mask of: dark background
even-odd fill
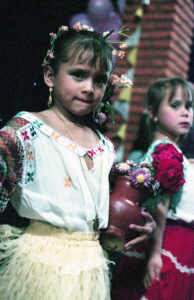
[[[16,113],[22,110],[37,111],[45,108],[48,96],[48,90],[43,82],[41,64],[49,46],[49,32],[56,32],[61,25],[68,25],[72,16],[78,13],[86,12],[87,8],[88,0],[14,0],[0,0],[0,10],[1,14],[0,35],[1,44],[0,51],[0,63],[1,69],[0,74],[0,119],[2,119],[0,126],[2,125]],[[189,80],[194,83],[194,58],[192,58],[190,63]],[[112,0],[115,11],[118,13],[117,0]],[[192,57],[194,57],[194,50],[192,46]]]

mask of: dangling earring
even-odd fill
[[[153,117],[155,118],[153,119],[156,124],[158,120],[158,118],[157,117]]]
[[[48,107],[49,109],[52,105],[52,94],[53,88],[51,87],[49,87],[49,94],[48,103]]]

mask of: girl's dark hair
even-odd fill
[[[78,31],[73,29],[69,29],[68,31],[64,31],[54,42],[54,54],[55,58],[50,61],[50,64],[56,74],[59,68],[60,64],[77,58],[77,62],[80,63],[89,62],[92,67],[96,65],[97,60],[99,60],[100,66],[101,69],[107,71],[110,67],[112,60],[112,47],[110,43],[99,33],[95,31],[82,30]]]
[[[167,89],[171,90],[170,91],[169,101],[170,103],[175,93],[178,86],[181,86],[183,90],[184,96],[187,99],[194,100],[190,98],[191,94],[190,88],[188,82],[184,79],[180,77],[174,77],[172,78],[164,78],[157,81],[152,84],[149,88],[146,97],[146,106],[149,110],[151,108],[153,116],[156,116],[159,110],[160,105],[166,94]],[[150,118],[147,112],[145,111],[140,118],[137,138],[133,146],[133,150],[141,150],[145,153],[152,142],[153,141],[154,133],[156,129],[156,122]]]

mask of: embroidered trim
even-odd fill
[[[30,122],[42,132],[49,137],[54,139],[57,143],[58,142],[67,148],[71,151],[76,152],[78,155],[83,156],[87,153],[93,158],[97,155],[100,155],[104,148],[105,147],[111,152],[115,153],[114,151],[114,147],[112,143],[108,138],[104,136],[98,131],[97,132],[101,138],[97,147],[89,149],[86,149],[78,145],[67,138],[61,135],[55,131],[48,125],[42,121],[37,119],[33,114],[26,112],[21,112],[17,114],[18,117],[22,117]],[[23,132],[24,138],[28,139],[27,135]]]
[[[26,151],[25,150],[26,156],[26,164],[25,169],[24,180],[25,184],[30,183],[28,182],[33,182],[35,178],[35,167],[36,169],[35,160],[35,153],[33,143],[32,141],[38,136],[36,131],[33,125],[29,123],[24,127],[19,130],[21,138],[23,141],[24,146]]]
[[[185,273],[190,274],[188,275],[194,274],[194,268],[188,268],[187,266],[183,266],[178,262],[176,256],[175,258],[171,252],[164,249],[162,249],[162,254],[170,259],[172,263],[176,266],[176,270],[177,268],[181,273]]]

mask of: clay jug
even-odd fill
[[[117,176],[113,191],[110,195],[109,218],[109,223],[107,229],[101,231],[101,242],[104,249],[111,251],[123,251],[125,243],[129,241],[138,236],[138,233],[131,229],[128,228],[130,224],[144,225],[144,221],[141,215],[141,210],[137,203],[140,199],[140,195],[139,191],[131,186],[129,176]]]

